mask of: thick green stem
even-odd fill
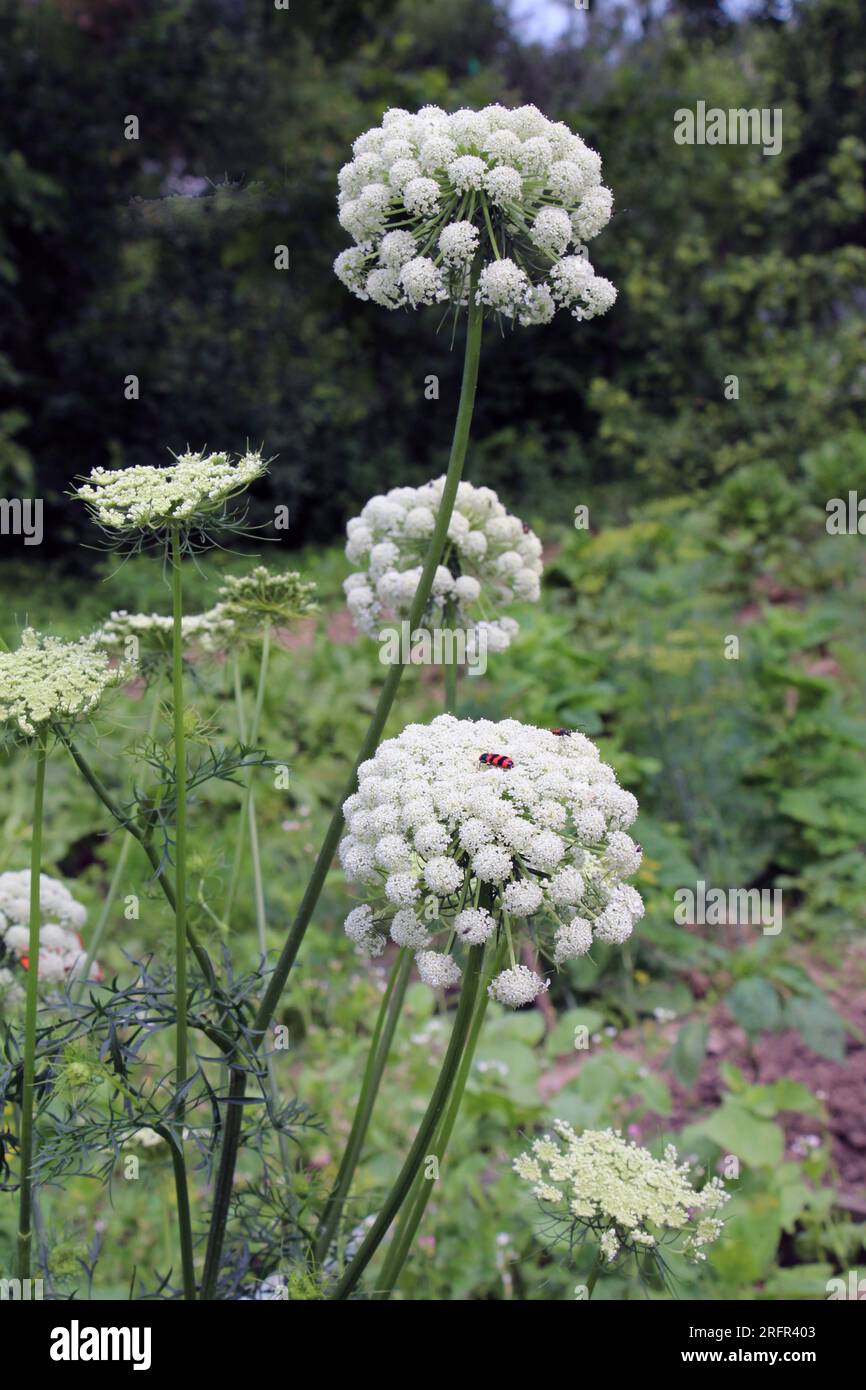
[[[201,1290],[202,1300],[213,1300],[216,1294],[224,1240],[234,1178],[234,1166],[229,1170],[225,1162],[221,1162],[217,1173]],[[246,1083],[246,1073],[242,1067],[232,1067],[222,1136],[223,1156],[227,1151],[237,1155],[243,1119],[243,1106]]]
[[[41,911],[41,877],[44,794],[47,753],[46,733],[43,727],[37,738],[31,850],[28,976],[26,992],[24,1035],[24,1057],[21,1114],[19,1216],[17,1259],[18,1279],[30,1279],[31,1240],[33,1132],[35,1099],[35,1062]]]
[[[479,986],[484,945],[471,946],[464,973],[459,1002],[448,1047],[439,1076],[424,1117],[403,1166],[372,1227],[330,1297],[333,1302],[348,1298],[385,1236],[410,1191],[421,1166],[430,1155],[430,1144],[444,1112],[461,1060],[470,1030]]]
[[[342,1213],[362,1150],[408,985],[413,959],[412,952],[404,947],[395,959],[381,1003],[370,1045],[360,1094],[352,1125],[335,1182],[324,1209],[315,1245],[315,1258],[320,1264],[325,1260]]]
[[[433,1181],[425,1177],[423,1170],[418,1171],[409,1200],[404,1207],[397,1230],[377,1282],[376,1298],[380,1300],[388,1298],[396,1285],[403,1266],[410,1252],[433,1189]],[[431,1150],[438,1163],[442,1163],[457,1120],[489,1000],[486,984],[502,968],[504,953],[501,947],[492,967],[485,975],[475,1009],[468,1039],[454,1083],[446,1112]]]
[[[313,913],[343,829],[342,803],[357,789],[357,770],[361,763],[370,758],[378,745],[404,670],[402,664],[396,663],[390,667],[372,719],[351,775],[331,820],[310,881],[255,1020],[255,1029],[262,1034],[275,1009]],[[483,318],[481,307],[475,304],[476,277],[473,273],[469,294],[469,310],[461,391],[446,480],[434,530],[408,620],[410,632],[419,626],[428,602],[437,568],[443,552],[467,450],[477,383]]]
[[[316,906],[343,830],[342,804],[357,789],[357,770],[376,750],[389,715],[404,669],[402,664],[394,664],[389,669],[370,724],[352,771],[333,814],[300,906],[254,1020],[254,1030],[260,1045],[277,1005]],[[428,603],[436,570],[442,556],[467,450],[478,376],[483,318],[483,311],[475,302],[478,267],[474,267],[470,281],[468,319],[460,397],[446,480],[436,523],[408,619],[410,631],[418,626]],[[230,1191],[236,1161],[239,1130],[234,1136],[232,1150],[228,1126],[225,1128],[220,1166],[225,1170]],[[212,1220],[213,1256],[218,1268],[225,1231],[215,1228]],[[215,1287],[218,1269],[210,1269],[210,1282]]]

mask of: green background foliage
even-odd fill
[[[584,728],[639,799],[646,914],[626,960],[603,950],[559,973],[550,995],[556,1017],[491,1010],[443,1179],[400,1287],[404,1298],[571,1298],[588,1260],[554,1244],[510,1160],[554,1114],[581,1125],[620,1125],[653,1145],[672,1138],[711,1171],[731,1152],[742,1160],[725,1236],[701,1274],[676,1269],[680,1297],[824,1299],[827,1279],[863,1261],[863,1231],[833,1154],[827,1101],[795,1078],[755,1083],[759,1045],[783,1033],[826,1062],[851,1058],[864,1041],[830,996],[843,984],[862,984],[866,751],[863,538],[826,534],[826,500],[866,487],[866,446],[862,432],[866,43],[858,0],[758,5],[737,22],[717,3],[593,7],[557,45],[523,40],[492,0],[293,3],[288,14],[264,4],[6,4],[0,62],[5,141],[0,160],[0,493],[46,499],[46,540],[38,552],[4,536],[2,633],[11,643],[25,618],[68,637],[92,628],[113,608],[166,612],[169,598],[158,562],[140,557],[116,571],[95,553],[83,513],[63,497],[73,476],[94,465],[159,462],[164,446],[263,447],[276,461],[254,500],[254,521],[291,506],[290,554],[268,545],[262,559],[317,580],[324,611],[305,637],[276,652],[261,725],[270,756],[291,767],[289,795],[255,774],[271,946],[282,943],[330,811],[362,737],[383,673],[374,644],[349,638],[340,587],[348,567],[335,541],[346,518],[371,494],[436,475],[444,465],[459,385],[460,353],[432,314],[394,315],[351,299],[330,272],[344,239],[335,219],[335,178],[354,138],[388,107],[534,101],[599,147],[618,208],[593,257],[621,293],[613,313],[594,323],[487,336],[468,472],[539,529],[547,548],[543,603],[520,613],[521,635],[482,679],[461,682],[462,713]],[[340,930],[350,895],[332,871],[280,1014],[291,1036],[280,1085],[305,1099],[323,1126],[298,1138],[302,1201],[322,1199],[348,1130],[382,980],[355,959]],[[131,1266],[165,1270],[173,1257],[165,1159],[151,1152],[140,1183],[116,1182],[112,1198],[80,1180],[44,1202],[61,1292],[84,1287],[73,1252],[92,1249],[96,1218],[109,1224],[95,1282],[102,1296],[126,1297]],[[432,1084],[450,1024],[449,1010],[413,985],[353,1197],[361,1220],[393,1179]],[[232,865],[239,794],[230,784],[210,783],[191,810],[193,921],[215,951],[227,943],[240,969],[257,960],[250,866],[225,943],[201,903],[220,896]],[[97,915],[120,845],[62,757],[51,760],[45,861]],[[784,891],[785,925],[779,937],[675,925],[673,893],[697,881]],[[696,104],[783,108],[784,148],[675,146],[673,111]],[[84,742],[114,789],[127,792],[135,774],[128,753],[147,723],[146,703],[118,697]],[[2,756],[0,869],[23,868],[30,843],[30,765],[8,750]],[[104,965],[169,948],[172,922],[137,865],[140,921],[115,912]],[[201,724],[234,735],[229,673],[217,664],[192,668],[188,690]],[[436,675],[408,671],[388,731],[442,708]],[[187,575],[187,611],[210,605],[223,571],[244,572],[250,559],[216,554]],[[713,1097],[698,1089],[720,1020],[739,1029],[736,1064],[723,1055]],[[598,1285],[602,1298],[664,1296],[615,1272]],[[807,1151],[791,1143],[790,1117],[799,1117],[817,1141]],[[13,1218],[2,1206],[0,1268],[13,1238]],[[264,1245],[250,1266],[251,1279],[275,1268]],[[589,532],[569,525],[576,505],[589,506]],[[576,1027],[593,1040],[574,1071]],[[127,114],[139,116],[140,140],[122,138]],[[289,247],[291,270],[274,270],[276,245]],[[424,400],[424,378],[439,375],[439,401]],[[141,380],[140,400],[123,399],[128,373]],[[741,642],[737,661],[723,655],[729,634]],[[739,399],[724,398],[728,376],[739,377]]]

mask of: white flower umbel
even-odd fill
[[[0,720],[14,736],[35,737],[52,725],[67,725],[88,717],[96,708],[107,691],[130,677],[131,671],[125,666],[112,666],[106,652],[101,650],[91,636],[70,644],[27,628],[23,631],[19,647],[12,652],[0,652]]]
[[[506,603],[539,600],[542,569],[541,542],[531,529],[507,511],[493,490],[460,482],[443,559],[437,571],[424,623],[430,628],[455,627],[469,633],[470,648],[483,640],[491,651],[506,650],[519,627],[512,618],[491,616]],[[347,526],[346,556],[353,564],[364,566],[345,581],[344,588],[356,628],[375,637],[387,615],[406,619],[418,586],[423,558],[440,508],[445,481],[441,478],[419,487],[399,487],[371,499]]]
[[[679,1162],[676,1148],[668,1145],[661,1160],[613,1130],[575,1132],[569,1124],[558,1120],[553,1125],[555,1134],[534,1140],[531,1151],[520,1155],[512,1165],[519,1176],[531,1184],[535,1194],[553,1214],[560,1214],[570,1227],[583,1226],[599,1236],[602,1254],[610,1264],[622,1249],[634,1253],[674,1243],[678,1252],[694,1263],[705,1260],[705,1247],[717,1239],[724,1225],[714,1214],[730,1199],[720,1178],[714,1177],[699,1190],[692,1185],[689,1164]]]
[[[640,865],[640,849],[625,832],[638,812],[635,797],[618,786],[615,775],[585,735],[530,727],[515,720],[475,721],[442,714],[428,725],[414,724],[380,746],[374,757],[360,766],[358,791],[343,804],[348,832],[339,849],[346,875],[367,888],[369,901],[354,909],[346,920],[346,934],[364,953],[380,954],[388,934],[397,944],[418,949],[421,978],[432,984],[456,984],[460,966],[450,958],[497,935],[508,941],[512,963],[490,983],[490,997],[515,1008],[530,1002],[548,987],[547,981],[517,961],[513,934],[522,926],[531,932],[540,951],[556,964],[586,953],[596,941],[621,945],[644,912],[639,892],[621,880]]]
[[[71,495],[86,503],[94,521],[116,542],[136,535],[144,541],[161,541],[173,528],[187,535],[198,531],[206,533],[228,524],[230,503],[267,471],[267,463],[259,453],[249,453],[234,460],[226,453],[209,454],[189,451],[176,457],[174,463],[161,467],[139,465],[117,471],[96,467]]]
[[[595,273],[586,256],[586,244],[611,220],[612,192],[602,185],[600,156],[562,122],[552,122],[532,105],[511,109],[494,104],[479,111],[461,110],[451,115],[431,105],[414,114],[396,108],[385,112],[381,125],[365,132],[353,143],[354,158],[339,171],[339,220],[357,244],[340,253],[334,264],[335,273],[355,296],[390,309],[420,307],[448,300],[456,309],[466,304],[470,288],[470,266],[478,258],[477,304],[524,326],[548,323],[560,306],[582,321],[608,311],[617,296],[612,284]],[[578,285],[569,263],[579,260],[583,271]]]
[[[86,910],[73,896],[63,883],[45,874],[40,874],[40,914],[42,921],[39,943],[38,979],[41,986],[55,986],[81,974],[86,958],[80,934],[86,920]],[[30,870],[0,873],[0,970],[8,973],[6,1005],[18,1004],[24,998],[21,983],[30,967]],[[88,971],[90,979],[101,979],[101,970],[94,961]]]
[[[170,615],[128,613],[125,609],[111,612],[110,618],[93,633],[94,640],[108,652],[121,656],[144,671],[163,665],[171,659],[174,621]],[[184,615],[182,619],[182,636],[184,647],[195,647],[207,655],[213,655],[230,647],[238,637],[238,626],[224,604],[219,604],[204,613]]]

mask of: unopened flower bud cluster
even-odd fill
[[[374,757],[360,766],[358,791],[344,803],[347,831],[339,850],[346,877],[367,887],[370,900],[348,913],[345,933],[365,954],[382,954],[388,937],[415,952],[420,978],[435,988],[459,983],[463,949],[504,933],[512,943],[512,963],[490,985],[491,997],[514,1007],[529,1003],[549,986],[537,973],[517,963],[516,934],[521,925],[532,930],[538,947],[557,964],[587,953],[595,942],[623,944],[644,911],[639,893],[624,880],[638,870],[642,852],[626,832],[639,810],[634,796],[622,789],[590,740],[578,732],[560,734],[513,721],[474,721],[441,714],[428,725],[414,724],[380,746]],[[484,754],[500,754],[514,766],[499,767],[479,761]]]
[[[695,1264],[706,1259],[705,1248],[720,1236],[724,1224],[714,1215],[730,1198],[720,1178],[714,1177],[697,1191],[691,1181],[689,1164],[679,1162],[675,1147],[668,1145],[661,1160],[614,1130],[575,1132],[569,1124],[555,1120],[554,1133],[535,1140],[530,1151],[518,1156],[512,1165],[519,1176],[532,1184],[535,1195],[546,1205],[579,1225],[586,1225],[601,1235],[600,1246],[608,1262],[613,1262],[623,1248],[633,1252],[683,1238],[678,1251]]]
[[[283,625],[318,611],[315,599],[316,587],[314,583],[303,580],[298,572],[275,572],[260,564],[244,576],[229,576],[218,590],[219,602],[218,608],[227,618],[236,622],[244,630]]]
[[[468,302],[472,261],[481,262],[475,292],[477,303],[524,326],[549,322],[560,307],[584,321],[609,310],[617,296],[611,281],[596,275],[586,256],[586,243],[604,228],[612,215],[612,192],[601,184],[601,157],[564,123],[551,121],[531,104],[512,109],[492,104],[478,111],[464,109],[451,114],[431,105],[414,114],[401,109],[386,110],[380,126],[368,130],[353,143],[353,158],[339,173],[339,221],[356,243],[337,257],[333,268],[344,285],[359,298],[393,309],[449,302],[458,307]]]
[[[506,603],[539,600],[542,569],[541,543],[535,533],[508,512],[492,489],[460,482],[449,526],[443,562],[437,569],[424,623],[432,627],[444,625],[467,629],[476,645],[483,632],[488,651],[506,650],[519,626],[512,618],[487,616]],[[348,521],[346,555],[352,563],[365,567],[347,578],[344,588],[355,625],[368,635],[376,635],[385,616],[407,617],[421,577],[423,563],[441,504],[446,479],[440,478],[418,487],[398,487],[368,501],[359,516]]]
[[[44,874],[40,878],[40,904],[41,918],[38,975],[40,984],[57,986],[81,971],[86,958],[80,935],[86,919],[86,910],[60,881]],[[30,870],[0,873],[0,999],[6,1007],[14,1007],[23,1000],[25,971],[29,970]],[[101,978],[99,966],[94,962],[90,971],[90,979]]]

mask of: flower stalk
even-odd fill
[[[41,878],[44,796],[47,755],[47,735],[44,728],[37,734],[31,851],[28,973],[25,1008],[23,1077],[21,1111],[19,1215],[17,1250],[17,1271],[19,1280],[30,1279],[32,1233],[33,1183],[32,1171],[35,1098],[35,1061],[41,913]]]
[[[421,1166],[430,1153],[430,1144],[445,1111],[469,1036],[482,973],[483,944],[470,948],[463,984],[446,1055],[426,1112],[406,1159],[372,1227],[330,1296],[332,1301],[346,1300],[354,1289],[409,1194]]]
[[[294,921],[258,1009],[252,1028],[260,1046],[273,1016],[314,911],[342,834],[344,822],[342,804],[356,789],[358,767],[375,753],[391,710],[404,669],[402,663],[395,663],[389,668],[377,705],[351,774],[331,818],[312,873]],[[479,370],[483,315],[473,292],[470,296],[460,396],[444,490],[436,522],[409,617],[410,630],[419,625],[431,593],[435,574],[444,551],[448,529],[467,452]],[[203,1297],[212,1298],[216,1288],[225,1235],[228,1206],[240,1138],[240,1113],[234,1123],[225,1127],[217,1184],[225,1199],[222,1209],[213,1211],[203,1287]],[[242,1072],[232,1073],[237,1100],[242,1102],[245,1086]],[[477,265],[472,267],[472,287],[477,279]],[[233,1107],[239,1113],[243,1107],[240,1103]]]

